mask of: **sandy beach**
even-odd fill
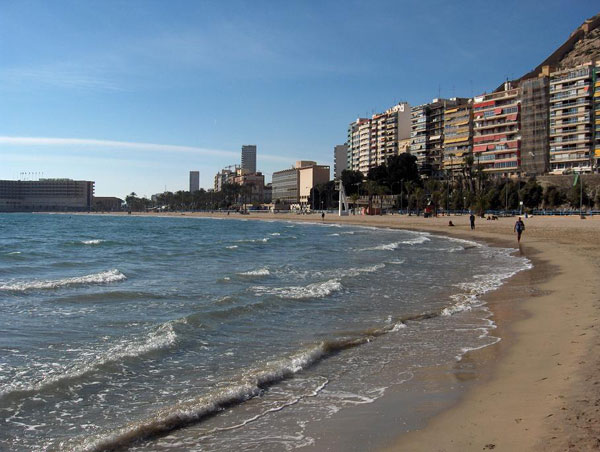
[[[503,218],[493,221],[477,218],[475,231],[470,230],[468,216],[427,218],[393,215],[368,217],[360,216],[340,217],[328,213],[324,221],[425,231],[480,241],[493,245],[515,248],[534,263],[534,269],[518,274],[487,298],[498,328],[495,334],[503,339],[498,344],[468,354],[458,366],[468,361],[475,371],[472,377],[475,382],[459,401],[428,421],[423,428],[406,433],[400,425],[384,449],[405,451],[528,450],[598,450],[600,445],[600,361],[597,350],[600,309],[599,285],[597,276],[600,236],[600,218],[558,217],[531,217],[525,220],[526,229],[519,247],[513,229],[516,218]],[[259,219],[321,222],[320,215],[256,214],[247,215],[231,214],[229,218]],[[173,213],[168,216],[224,216],[223,214]],[[327,450],[342,450],[334,446]],[[450,219],[455,227],[447,226]]]

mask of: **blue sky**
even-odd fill
[[[97,196],[122,196],[134,191],[142,195],[188,188],[188,171],[200,170],[202,188],[212,187],[214,174],[224,166],[239,163],[242,144],[258,145],[257,167],[270,179],[271,172],[290,167],[296,159],[309,159],[333,166],[333,146],[345,142],[347,125],[355,118],[383,110],[404,99],[414,106],[436,97],[471,96],[492,90],[506,78],[518,77],[540,63],[586,19],[599,12],[597,2],[584,0],[506,1],[226,1],[50,1],[0,0],[0,179],[18,179],[21,172],[43,172],[44,176],[95,180]]]

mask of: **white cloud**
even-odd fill
[[[145,151],[152,151],[164,153],[184,153],[200,155],[208,155],[239,158],[240,152],[179,145],[121,141],[97,139],[67,138],[51,137],[28,137],[0,136],[0,146],[22,146],[37,147],[41,146],[64,147],[96,147],[118,149],[125,149]],[[289,162],[291,158],[264,154],[260,153],[259,157],[264,160],[273,161]]]

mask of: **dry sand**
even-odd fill
[[[398,439],[388,445],[387,450],[412,451],[470,451],[493,450],[506,451],[553,450],[600,450],[600,360],[599,351],[600,286],[598,277],[600,250],[600,218],[581,219],[574,217],[529,217],[519,250],[534,263],[534,270],[520,273],[488,298],[502,342],[485,349],[469,353],[465,358],[479,363],[477,381],[457,404],[431,419],[423,429],[404,434],[398,425]],[[513,228],[516,218],[501,218],[495,222],[477,218],[475,231],[470,230],[467,216],[428,218],[392,215],[368,217],[358,216],[340,217],[328,214],[324,221],[419,230],[478,240],[494,245],[518,247]],[[321,222],[318,215],[270,214],[260,213],[243,216],[248,219],[272,219]],[[241,218],[240,214],[231,214],[229,218]],[[455,227],[447,226],[450,219]]]

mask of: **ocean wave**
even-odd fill
[[[332,279],[324,282],[310,284],[306,286],[273,287],[263,286],[255,286],[251,288],[257,295],[274,295],[281,298],[294,299],[322,298],[342,289],[342,283],[337,279]]]
[[[270,272],[268,268],[259,268],[259,269],[238,273],[238,275],[243,276],[266,276],[270,275]]]
[[[88,245],[97,245],[102,243],[106,241],[105,240],[99,239],[93,239],[89,240],[84,240],[80,242],[81,244]]]
[[[245,239],[237,240],[236,243],[265,243],[269,241],[270,239],[267,237],[263,238],[257,239]]]
[[[56,280],[38,280],[30,281],[8,282],[0,285],[0,290],[7,291],[22,291],[33,290],[54,289],[62,287],[95,284],[103,284],[121,281],[127,279],[126,276],[116,269],[78,277],[73,277]]]
[[[112,431],[80,440],[78,445],[65,441],[58,445],[60,449],[71,449],[91,452],[118,449],[195,424],[231,406],[240,404],[261,395],[266,388],[291,377],[333,354],[368,343],[374,338],[366,334],[366,336],[325,341],[283,358],[270,361],[257,368],[244,371],[236,382],[201,396],[156,411],[152,416],[136,421]],[[325,380],[312,394],[316,394],[324,388],[329,381]]]
[[[390,264],[395,265],[400,265],[404,263],[405,261],[404,259],[400,259],[398,260],[389,261],[386,263]]]
[[[360,251],[373,251],[380,250],[389,251],[397,249],[402,242],[392,242],[392,243],[377,245],[379,246],[370,247],[361,249]]]
[[[441,311],[441,315],[448,316],[461,312],[469,311],[474,307],[480,306],[483,303],[480,298],[484,294],[497,289],[503,284],[505,280],[524,270],[532,268],[531,262],[526,259],[520,259],[512,263],[512,268],[499,270],[495,273],[488,273],[475,275],[472,281],[457,284],[456,286],[464,291],[451,297],[454,302],[452,305],[448,306]],[[508,249],[496,249],[491,252],[507,255],[512,251]]]
[[[415,245],[424,243],[430,241],[428,237],[424,235],[420,235],[420,236],[410,239],[405,240],[400,242],[402,244],[411,245]]]
[[[107,364],[116,363],[125,359],[139,357],[151,352],[171,347],[176,343],[177,335],[173,326],[178,323],[187,323],[186,318],[167,322],[149,333],[145,338],[132,341],[128,339],[111,347],[107,350],[85,352],[83,357],[76,364],[62,367],[56,366],[51,373],[47,373],[37,380],[26,382],[17,382],[9,384],[0,390],[0,398],[11,395],[36,392],[59,383],[81,377]]]
[[[234,249],[238,248],[238,245],[230,245],[232,246],[227,246],[224,248],[229,249]]]
[[[278,232],[273,232],[275,233],[271,233],[268,235],[274,236],[278,236],[282,235]]]

